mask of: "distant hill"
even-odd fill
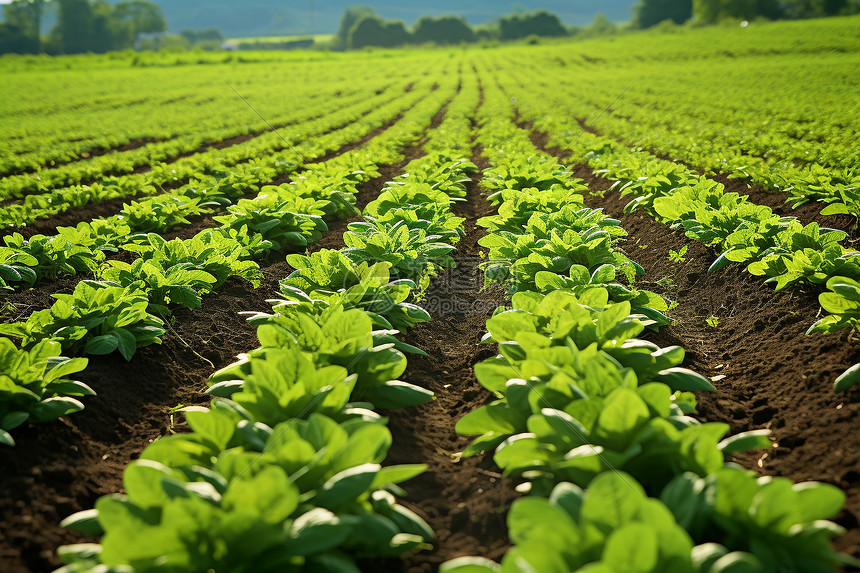
[[[335,32],[340,18],[347,6],[358,4],[371,4],[383,18],[404,20],[409,26],[422,15],[460,14],[474,25],[515,12],[534,10],[542,8],[558,14],[566,25],[583,25],[589,23],[600,10],[613,21],[626,21],[632,17],[631,8],[636,0],[605,0],[599,3],[588,0],[523,0],[519,2],[484,0],[437,0],[433,2],[363,2],[359,0],[304,0],[298,1],[268,0],[155,0],[162,8],[171,31],[176,32],[185,28],[198,29],[216,27],[227,37],[240,37],[295,34],[322,34]]]

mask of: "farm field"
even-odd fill
[[[848,369],[860,361],[860,257],[856,217],[860,216],[860,17],[655,32],[567,43],[351,53],[150,54],[0,59],[6,95],[0,100],[0,361],[0,572],[97,571],[381,571],[385,572],[572,571],[774,572],[853,571],[860,560],[860,391]]]

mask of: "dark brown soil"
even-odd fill
[[[580,165],[574,171],[590,185],[589,204],[619,218],[630,236],[621,247],[647,270],[637,283],[678,303],[671,313],[674,324],[648,336],[661,345],[679,344],[687,349],[686,365],[716,379],[717,392],[699,395],[701,420],[726,422],[734,432],[770,427],[779,446],[768,452],[752,452],[734,460],[763,474],[833,483],[847,493],[847,506],[836,520],[849,531],[835,543],[838,549],[860,558],[860,421],[860,390],[835,395],[830,388],[837,375],[860,359],[860,346],[848,335],[804,335],[819,310],[814,290],[795,289],[777,293],[737,265],[710,274],[706,270],[716,255],[707,247],[665,227],[643,213],[623,214],[627,200],[608,190],[609,182]],[[177,312],[177,322],[162,344],[141,350],[130,365],[117,357],[94,358],[80,379],[92,386],[100,396],[86,399],[87,410],[56,423],[18,429],[15,433],[18,447],[0,449],[0,571],[14,573],[52,571],[58,564],[54,555],[57,545],[88,540],[58,527],[58,522],[70,513],[91,507],[100,495],[121,490],[121,470],[152,440],[178,430],[168,411],[177,404],[206,404],[201,392],[211,371],[230,363],[236,354],[256,346],[254,331],[237,312],[245,310],[269,310],[264,300],[276,293],[278,281],[291,271],[281,255],[262,264],[265,280],[257,291],[235,278],[204,300],[203,309]],[[493,347],[479,344],[487,316],[506,299],[500,290],[482,290],[477,241],[484,234],[474,221],[493,210],[479,194],[474,176],[467,202],[455,206],[456,214],[467,218],[466,235],[458,245],[456,269],[447,270],[434,279],[424,301],[434,320],[408,332],[404,340],[427,351],[428,357],[411,355],[404,379],[435,391],[437,399],[418,408],[388,412],[394,443],[387,463],[427,463],[429,471],[403,485],[409,494],[402,502],[426,519],[438,536],[433,550],[394,560],[364,563],[365,569],[391,573],[434,572],[442,562],[461,555],[479,555],[498,560],[509,546],[504,517],[516,495],[512,481],[502,477],[489,456],[460,460],[457,455],[469,442],[453,431],[458,418],[491,399],[473,377],[473,364],[496,353]],[[50,292],[69,292],[80,277],[71,277],[31,291],[11,295],[1,320],[9,321],[50,303]],[[382,169],[380,177],[359,187],[358,204],[362,207],[420,151],[413,147],[401,163]],[[340,248],[348,220],[330,224],[330,231],[312,249]],[[672,262],[667,254],[688,247],[684,262]],[[709,316],[719,319],[716,328],[706,324]],[[537,136],[534,141],[543,147],[547,139]],[[210,224],[200,219],[192,227]]]
[[[578,166],[574,174],[584,179],[592,192],[606,192],[587,201],[593,207],[603,207],[608,214],[619,219],[630,236],[622,248],[647,271],[636,283],[679,303],[671,313],[674,322],[652,338],[661,345],[679,344],[687,350],[686,365],[709,377],[726,376],[715,382],[716,393],[699,393],[699,416],[702,420],[728,423],[733,433],[769,427],[778,446],[769,452],[760,451],[739,456],[735,461],[762,474],[784,476],[799,482],[811,480],[833,483],[848,495],[846,508],[835,520],[849,531],[836,541],[836,549],[860,558],[860,397],[860,389],[841,394],[832,392],[833,380],[853,363],[860,362],[860,345],[848,332],[837,335],[804,334],[820,312],[814,289],[790,289],[778,292],[738,264],[713,273],[706,272],[716,255],[710,248],[660,224],[642,211],[624,215],[623,208],[629,199],[607,190],[611,182],[593,175],[588,167]],[[677,251],[687,246],[685,261],[677,264],[669,259],[669,249]],[[718,327],[710,327],[706,321],[711,316],[718,318]]]
[[[431,322],[418,325],[408,333],[406,340],[428,353],[427,357],[410,355],[404,379],[433,391],[437,395],[434,401],[415,408],[388,412],[394,443],[386,463],[425,463],[430,467],[424,474],[404,484],[408,494],[403,502],[424,518],[437,534],[435,550],[381,563],[368,563],[365,569],[386,573],[424,573],[436,571],[441,563],[459,556],[478,555],[499,560],[509,546],[505,519],[512,500],[517,497],[512,480],[501,476],[490,455],[459,460],[459,454],[471,440],[456,434],[454,427],[459,418],[487,402],[492,397],[476,380],[473,371],[474,363],[497,354],[494,347],[480,344],[486,321],[496,307],[506,302],[502,289],[482,290],[483,274],[477,267],[479,260],[477,242],[486,232],[474,224],[477,218],[495,212],[477,190],[477,175],[468,189],[468,202],[455,205],[455,214],[466,218],[466,236],[456,245],[457,268],[444,271],[432,281],[423,304],[434,318]]]
[[[15,431],[16,447],[0,449],[0,489],[7,493],[0,500],[0,571],[7,573],[53,571],[59,564],[54,553],[59,545],[87,540],[84,536],[61,529],[58,524],[68,514],[91,507],[99,496],[122,490],[121,472],[154,439],[176,431],[168,409],[179,404],[204,404],[209,402],[202,393],[211,372],[232,362],[237,354],[256,346],[255,330],[237,313],[248,310],[268,311],[265,299],[277,294],[278,282],[292,271],[281,255],[274,255],[260,265],[266,278],[256,292],[247,282],[232,278],[219,291],[206,297],[202,309],[177,311],[175,324],[163,338],[163,345],[144,348],[128,363],[116,356],[91,358],[89,367],[77,377],[97,391],[98,396],[86,399],[86,411],[53,423],[20,428]],[[24,319],[31,311],[51,305],[51,293],[71,292],[82,276],[65,278],[4,298],[3,322]],[[401,172],[405,164],[423,154],[417,146],[406,150],[402,162],[381,168],[381,176],[360,186],[357,201],[360,208],[373,199],[385,182]],[[342,235],[349,221],[331,222],[329,232],[309,250],[344,247]],[[188,228],[196,231],[211,225],[211,219],[200,218]],[[443,110],[432,119],[435,127],[441,122]]]
[[[15,431],[17,447],[0,449],[0,483],[4,492],[0,502],[0,569],[9,573],[51,571],[59,565],[54,554],[58,545],[83,540],[83,536],[58,528],[59,521],[70,513],[92,507],[98,496],[122,490],[122,469],[153,440],[173,432],[173,421],[167,410],[178,404],[203,404],[207,401],[201,392],[211,372],[232,362],[236,354],[256,346],[255,330],[237,314],[241,310],[268,310],[265,303],[278,279],[286,274],[286,262],[264,264],[266,284],[256,293],[249,283],[232,278],[217,292],[206,297],[202,308],[192,311],[177,311],[176,322],[161,344],[143,348],[129,364],[117,355],[90,358],[89,366],[77,378],[91,386],[99,396],[85,399],[86,410],[53,423],[21,428]]]
[[[851,215],[820,215],[821,210],[825,208],[827,204],[814,201],[809,202],[795,208],[786,201],[790,198],[789,194],[767,189],[760,185],[751,184],[742,179],[729,177],[727,173],[709,174],[708,178],[723,184],[727,192],[734,192],[740,195],[748,195],[748,199],[753,203],[770,207],[773,212],[781,216],[793,216],[805,225],[815,221],[822,227],[838,229],[847,232],[853,241],[858,238],[857,220]],[[680,164],[695,172],[702,174],[703,170],[687,162],[680,161],[656,150],[649,150],[655,157]],[[539,148],[545,148],[548,140],[548,135],[544,133],[532,132],[532,139]],[[576,119],[583,131],[600,136],[604,135],[580,118]],[[531,125],[524,125],[527,129],[531,129]]]

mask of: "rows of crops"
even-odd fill
[[[268,56],[241,62],[132,67],[122,58],[69,58],[88,72],[23,58],[3,61],[14,97],[2,104],[0,292],[4,298],[0,345],[0,467],[0,563],[9,571],[145,571],[654,571],[727,572],[828,571],[860,565],[860,450],[856,447],[855,330],[860,322],[860,253],[853,251],[860,201],[857,162],[858,20],[807,22],[800,42],[796,23],[491,50],[385,52],[308,58]],[[80,82],[85,73],[115,89]]]

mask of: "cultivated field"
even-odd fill
[[[0,59],[5,94],[0,103],[0,312],[0,572],[53,571],[67,561],[69,571],[428,572],[848,572],[860,557],[860,391],[843,372],[859,361],[860,285],[857,221],[860,210],[860,17],[651,33],[572,43],[348,53],[151,54]]]

